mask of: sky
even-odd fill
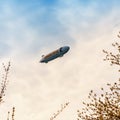
[[[120,29],[120,6],[119,8],[120,0],[104,0],[106,1],[98,0],[1,0],[0,3],[0,48],[1,70],[3,61],[6,65],[8,61],[11,61],[11,69],[9,75],[9,84],[8,84],[5,98],[5,102],[0,106],[0,119],[5,120],[7,115],[7,111],[11,110],[14,105],[16,109],[15,116],[15,120],[49,120],[52,115],[60,108],[61,104],[68,102],[70,102],[69,106],[55,119],[58,120],[77,120],[77,110],[83,106],[82,102],[88,100],[87,97],[91,89],[99,94],[100,88],[105,87],[108,82],[112,83],[118,79],[119,77],[117,72],[118,68],[114,66],[111,67],[108,62],[104,62],[103,60],[105,56],[102,49],[114,51],[111,45],[113,42],[118,41],[117,35]],[[54,60],[47,64],[43,64],[39,63],[41,56],[55,50],[60,47],[66,45],[70,46],[70,50],[64,57]]]

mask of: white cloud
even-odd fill
[[[24,51],[29,46],[34,43],[34,39],[43,38],[43,36],[38,36],[35,31],[34,31],[26,24],[26,20],[23,19],[12,21],[12,25],[9,29],[13,31],[13,33],[9,43],[13,46],[14,50],[12,54],[12,69],[10,73],[10,80],[6,96],[6,102],[1,106],[0,113],[4,113],[13,106],[17,107],[16,108],[16,116],[15,114],[17,120],[37,120],[42,119],[46,120],[50,118],[53,113],[58,109],[59,109],[59,105],[67,101],[71,102],[70,106],[57,118],[60,119],[71,120],[75,119],[76,110],[82,105],[82,101],[85,99],[89,92],[89,90],[93,89],[99,91],[100,87],[105,85],[108,82],[112,82],[118,78],[118,76],[116,68],[111,66],[107,63],[102,60],[104,56],[101,49],[108,49],[111,45],[114,40],[114,34],[113,27],[116,22],[116,18],[118,18],[116,11],[95,23],[89,26],[89,20],[84,23],[86,24],[80,23],[80,26],[78,25],[79,21],[78,17],[81,16],[76,17],[76,10],[69,8],[67,12],[71,11],[70,15],[65,13],[64,14],[64,10],[57,11],[58,13],[56,17],[58,18],[59,22],[63,23],[70,37],[75,40],[75,44],[71,44],[71,49],[64,57],[55,60],[47,64],[42,64],[38,63],[39,59],[39,53],[25,56]],[[16,34],[16,28],[14,28],[14,25],[17,25],[19,29],[17,32],[19,32],[22,34]],[[54,49],[50,47],[44,50],[46,53],[52,49]],[[89,29],[83,29],[85,25]],[[17,39],[22,40],[22,45],[21,41],[17,41]],[[5,119],[5,115],[3,115],[3,119]],[[15,37],[13,38],[15,31]],[[14,52],[16,48],[17,52]],[[18,55],[19,51],[21,53]]]

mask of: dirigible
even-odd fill
[[[42,60],[41,58],[40,63],[47,63],[52,60],[57,59],[55,58],[61,57],[66,53],[69,51],[70,47],[68,46],[64,46],[62,47],[61,47],[58,49],[46,55],[42,55]]]

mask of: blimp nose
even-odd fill
[[[66,53],[70,48],[69,46],[66,46],[64,47],[63,48]]]

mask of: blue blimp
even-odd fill
[[[61,47],[58,49],[46,55],[42,55],[42,60],[41,58],[40,63],[48,63],[48,62],[53,60],[59,57],[63,57],[62,56],[69,51],[70,47],[68,46],[64,46],[62,47]]]

